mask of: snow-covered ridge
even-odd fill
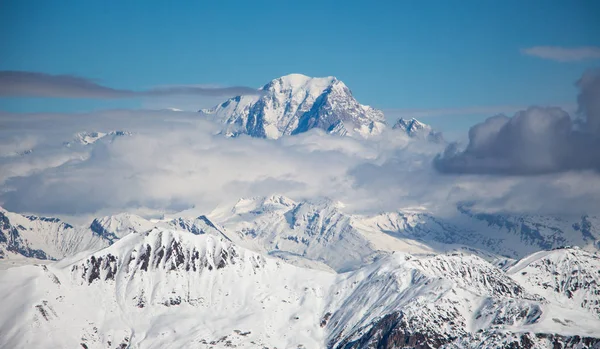
[[[111,242],[102,237],[95,235],[90,231],[80,227],[75,227],[56,218],[52,218],[32,216],[25,216],[9,212],[0,207],[0,259],[11,258],[60,259],[84,250],[92,250],[108,246]]]
[[[566,305],[576,305],[591,312],[600,318],[600,256],[596,253],[592,253],[576,248],[570,248],[550,251],[543,251],[535,253],[523,259],[510,268],[507,273],[531,290],[545,297]]]
[[[385,120],[382,112],[372,108],[358,103],[346,85],[335,77],[313,78],[298,74],[291,74],[273,80],[259,89],[264,93],[259,96],[238,96],[231,99],[210,109],[199,111],[224,125],[223,133],[229,136],[236,136],[242,134],[247,134],[254,137],[269,138],[275,139],[285,135],[291,135],[307,131],[313,128],[322,129],[329,133],[344,135],[356,135],[364,137],[381,133],[385,126]]]
[[[381,256],[382,253],[377,246],[351,225],[351,217],[340,211],[340,204],[327,199],[320,199],[296,202],[279,194],[268,197],[261,197],[242,199],[230,209],[212,213],[209,217],[220,224],[229,232],[239,236],[237,242],[249,248],[262,252],[280,256],[284,258],[294,256],[324,264],[337,271],[345,271],[354,269]]]
[[[242,199],[231,208],[224,207],[210,214],[211,221],[219,223],[230,234],[236,233],[237,242],[261,252],[280,255],[286,253],[321,262],[338,271],[350,269],[392,251],[402,251],[417,254],[431,254],[458,251],[477,255],[492,261],[520,258],[540,250],[569,246],[578,246],[597,252],[597,232],[600,224],[595,217],[583,217],[557,218],[540,216],[482,215],[473,213],[466,205],[459,206],[455,216],[441,218],[427,212],[411,211],[386,212],[375,215],[354,215],[346,213],[342,204],[325,199],[295,201],[280,195],[273,196]],[[341,250],[350,250],[350,253],[330,253],[330,244]]]
[[[110,245],[120,239],[133,233],[143,233],[157,227],[184,230],[196,235],[207,234],[218,236],[228,239],[221,229],[204,216],[193,219],[180,218],[169,220],[153,222],[133,214],[120,214],[96,218],[89,225],[79,226],[74,226],[55,218],[27,216],[9,212],[0,207],[0,260],[7,259],[31,258],[45,260],[58,260],[85,251],[93,251]]]
[[[340,272],[354,269],[394,251],[400,251],[424,255],[458,251],[477,255],[491,261],[510,266],[510,259],[518,259],[537,251],[569,246],[578,246],[590,251],[598,251],[600,221],[592,216],[563,218],[538,216],[518,216],[476,213],[465,205],[459,206],[456,215],[442,218],[427,212],[406,210],[365,216],[347,213],[343,204],[324,198],[298,201],[279,195],[241,199],[231,207],[224,206],[208,215],[194,218],[181,217],[156,221],[150,221],[132,214],[121,214],[95,219],[87,226],[73,226],[51,218],[35,219],[4,211],[5,226],[0,237],[0,248],[4,251],[3,258],[19,255],[44,259],[58,259],[80,251],[104,247],[131,233],[145,232],[155,227],[183,230],[199,235],[208,234],[221,237],[255,251],[279,257],[293,264]]]
[[[0,273],[0,296],[4,302],[0,325],[0,347],[70,347],[101,348],[117,346],[147,348],[163,347],[238,348],[352,348],[409,346],[423,348],[544,348],[560,344],[562,348],[591,348],[600,344],[600,317],[567,298],[561,303],[554,298],[562,292],[550,290],[544,295],[535,294],[536,289],[478,257],[460,254],[429,256],[415,256],[405,253],[395,253],[352,272],[337,274],[296,267],[246,249],[218,236],[154,228],[146,232],[129,234],[108,247],[93,253],[71,257],[55,264],[13,268]],[[544,257],[554,261],[560,255],[578,250],[567,249],[545,252]],[[530,256],[514,266],[520,272],[540,256]],[[594,255],[580,254],[581,262],[594,263]],[[538,269],[539,277],[550,279],[552,270]],[[13,292],[17,284],[20,292]]]

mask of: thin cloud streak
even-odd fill
[[[600,59],[600,47],[588,46],[568,48],[569,47],[549,46],[536,46],[520,50],[523,54],[549,60],[561,62],[574,62],[578,61]]]
[[[0,97],[35,97],[84,99],[116,99],[146,97],[158,97],[184,95],[213,96],[229,97],[235,95],[255,95],[260,94],[259,90],[253,88],[240,86],[226,87],[178,86],[161,87],[147,90],[138,91],[123,89],[117,89],[101,85],[93,80],[82,77],[70,75],[55,75],[37,72],[19,71],[0,71]]]
[[[388,116],[392,116],[397,118],[401,117],[406,118],[422,118],[444,116],[457,116],[480,115],[489,114],[514,113],[528,108],[528,106],[508,105],[502,106],[472,106],[456,108],[443,108],[421,109],[387,109],[383,112]],[[557,106],[569,111],[576,111],[577,105],[573,103],[565,103]]]

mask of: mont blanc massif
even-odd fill
[[[67,222],[62,219],[0,210],[0,348],[23,348],[317,348],[600,348],[600,215],[543,215],[482,212],[468,199],[448,208],[453,214],[440,214],[423,206],[359,213],[351,209],[353,203],[336,201],[326,196],[294,197],[282,195],[274,184],[271,195],[239,198],[198,215],[167,215],[156,218],[128,212],[93,218],[86,222]],[[431,127],[414,119],[401,119],[389,124],[382,111],[360,104],[343,82],[333,77],[315,78],[294,74],[271,80],[255,94],[235,96],[209,109],[201,110],[193,116],[216,125],[212,136],[220,142],[290,142],[305,133],[319,139],[353,138],[362,143],[404,141],[406,153],[429,147],[442,153],[448,142]],[[101,159],[107,147],[141,136],[133,129],[98,129],[82,129],[55,145],[61,153]],[[26,158],[39,151],[33,147],[10,156]],[[336,146],[326,142],[305,143],[304,147]]]

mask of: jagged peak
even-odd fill
[[[145,231],[153,227],[153,223],[137,215],[128,213],[122,213],[113,215],[95,218],[90,225],[90,229],[96,234],[112,241],[119,239],[133,232],[138,232]]]
[[[276,139],[286,135],[294,135],[316,128],[338,135],[366,137],[380,134],[385,126],[385,118],[381,111],[359,103],[353,96],[351,91],[344,83],[333,76],[323,77],[311,77],[301,74],[290,74],[272,80],[261,88],[262,94],[258,96],[236,96],[210,109],[199,110],[204,114],[225,126],[221,133],[230,137],[248,134],[254,137]]]
[[[399,128],[402,129],[407,130],[405,131],[409,132],[413,130],[430,129],[432,128],[428,125],[414,118],[408,119],[400,118],[398,120],[393,127],[395,129]]]
[[[431,126],[420,121],[414,118],[408,119],[401,118],[393,125],[392,129],[397,130],[401,130],[405,132],[408,136],[412,137],[421,138],[425,138],[435,143],[443,143],[444,140],[441,132],[435,132]]]

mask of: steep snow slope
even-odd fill
[[[342,213],[338,204],[326,199],[297,202],[283,196],[273,196],[269,197],[260,197],[240,200],[233,208],[214,212],[209,216],[212,220],[220,223],[228,231],[240,234],[243,238],[239,243],[254,250],[280,256],[291,255],[300,257],[304,259],[321,262],[337,271],[344,271],[356,268],[382,255],[376,245],[351,226],[351,217]]]
[[[367,106],[359,104],[354,98],[346,85],[335,77],[313,78],[298,74],[291,74],[273,80],[260,89],[263,94],[259,96],[237,96],[211,109],[200,110],[202,113],[225,125],[224,133],[229,136],[235,136],[245,134],[256,137],[276,139],[284,135],[289,135],[304,132],[312,128],[319,128],[331,133],[343,135],[358,135],[364,137],[381,133],[385,126],[385,120],[382,112]]]
[[[53,218],[26,217],[2,211],[6,227],[1,230],[0,243],[4,256],[19,254],[30,258],[57,259],[84,250],[101,248],[132,232],[144,232],[154,227],[161,227],[188,231],[195,234],[209,234],[223,237],[252,250],[277,256],[293,264],[328,270],[344,271],[356,268],[391,251],[402,251],[414,254],[431,254],[455,251],[475,254],[487,260],[507,264],[506,258],[517,259],[537,251],[567,246],[579,246],[587,250],[596,251],[600,248],[600,223],[596,217],[589,216],[577,217],[521,216],[473,213],[467,205],[460,205],[455,216],[437,217],[427,212],[417,211],[389,212],[367,216],[346,214],[343,204],[324,199],[297,201],[278,195],[240,200],[235,206],[221,208],[206,216],[153,221],[131,214],[122,214],[94,219],[88,227],[74,227]]]
[[[458,348],[546,348],[555,341],[563,343],[573,340],[572,335],[597,338],[585,340],[598,345],[599,326],[600,322],[590,314],[575,310],[569,305],[562,307],[531,293],[500,270],[478,257],[459,254],[417,258],[411,255],[398,253],[384,260],[356,272],[344,282],[338,283],[331,293],[337,296],[328,306],[328,346],[334,348],[393,348],[407,346],[413,348],[435,348],[439,347]],[[574,340],[581,343],[581,337]]]
[[[565,218],[534,216],[488,215],[473,214],[462,205],[452,217],[437,217],[427,212],[415,211],[390,212],[367,216],[346,214],[342,204],[325,199],[296,202],[283,196],[243,199],[231,208],[221,208],[211,213],[210,218],[223,226],[228,235],[232,235],[235,242],[254,250],[279,256],[296,256],[294,263],[301,259],[319,261],[338,271],[344,271],[355,268],[376,257],[392,251],[402,251],[414,254],[431,254],[458,251],[477,255],[487,260],[507,264],[506,258],[519,258],[540,250],[568,246],[580,246],[592,250],[597,250],[598,226],[594,217]]]
[[[243,347],[317,348],[322,346],[323,330],[318,326],[322,304],[335,274],[297,268],[237,247],[225,240],[209,235],[194,235],[190,233],[156,229],[143,234],[130,234],[108,248],[81,259],[73,258],[54,265],[14,268],[0,274],[0,296],[3,300],[3,314],[0,318],[0,347],[70,347],[102,348],[111,347],[156,348],[198,347],[203,348]],[[12,291],[15,286],[23,291],[18,294]]]
[[[74,226],[55,218],[28,216],[12,213],[0,207],[0,259],[11,259],[10,265],[14,264],[17,259],[28,258],[32,259],[32,263],[42,260],[56,260],[88,250],[94,251],[107,246],[129,234],[145,232],[155,227],[160,227],[187,231],[196,235],[209,234],[229,239],[222,228],[218,227],[204,216],[193,219],[180,218],[153,222],[136,215],[126,213],[103,217],[94,219],[89,226]]]
[[[102,248],[109,245],[110,241],[101,236],[96,235],[84,228],[77,228],[56,218],[51,218],[32,216],[25,216],[9,212],[0,207],[0,259],[7,258],[25,257],[39,259],[59,259],[85,250]]]
[[[532,254],[507,270],[508,274],[532,291],[565,306],[578,306],[591,312],[600,318],[600,256],[596,253],[592,253],[576,248],[543,251]]]
[[[578,246],[591,250],[600,250],[600,221],[595,217],[586,216],[582,217],[565,217],[487,214],[478,214],[471,211],[467,206],[460,205],[455,216],[448,217],[438,217],[426,212],[390,212],[368,217],[355,217],[357,221],[354,225],[363,229],[379,230],[399,239],[409,238],[414,239],[430,246],[435,249],[447,250],[451,245],[460,245],[490,252],[512,258],[519,258],[537,251],[568,246]]]
[[[567,246],[578,246],[592,250],[600,250],[600,217],[586,215],[578,217],[572,217],[528,215],[512,215],[477,213],[473,211],[469,205],[463,204],[458,206],[459,212],[463,214],[462,219],[470,221],[478,221],[483,223],[491,229],[498,235],[513,235],[519,238],[522,244],[534,246],[534,250],[528,249],[526,253],[528,254],[540,249],[547,250]]]
[[[163,348],[195,347],[202,348],[356,348],[374,347],[389,348],[405,345],[422,348],[445,346],[451,348],[545,348],[554,343],[589,344],[600,343],[600,319],[583,309],[534,295],[502,271],[476,256],[448,255],[417,257],[402,253],[393,254],[354,272],[337,274],[299,268],[247,250],[219,237],[157,228],[147,232],[129,234],[108,247],[92,254],[74,257],[46,266],[27,266],[0,272],[0,298],[3,302],[0,324],[0,347]]]
[[[111,216],[107,216],[94,219],[90,225],[90,228],[96,235],[101,236],[112,243],[117,240],[133,232],[142,232],[151,229],[155,224],[139,216],[132,214],[123,213]]]

